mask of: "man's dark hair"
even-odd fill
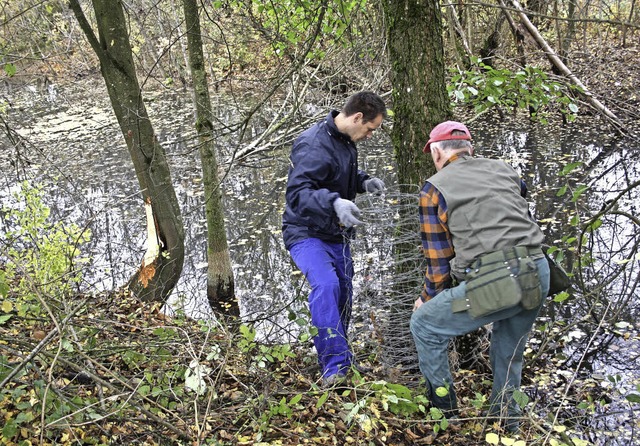
[[[363,91],[350,96],[342,110],[343,115],[350,116],[361,111],[363,115],[363,120],[365,123],[376,119],[379,114],[386,118],[386,105],[380,96],[370,91]]]

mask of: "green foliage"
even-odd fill
[[[529,397],[523,392],[519,390],[515,390],[513,394],[513,398],[520,408],[524,408],[529,402]]]
[[[397,415],[404,416],[410,416],[419,413],[426,413],[426,409],[428,402],[425,396],[421,394],[414,396],[409,388],[403,385],[390,383],[383,381],[377,381],[372,384],[372,388],[376,391],[376,397],[382,405],[383,409],[391,412]]]
[[[287,398],[283,396],[279,402],[275,405],[270,405],[270,415],[281,415],[289,418],[293,415],[293,410],[303,409],[299,404],[302,398],[302,394],[296,394],[287,401]]]
[[[514,110],[528,110],[532,119],[546,123],[550,106],[555,105],[568,121],[574,121],[579,108],[570,96],[570,91],[577,87],[568,87],[563,83],[553,80],[541,69],[529,66],[515,72],[508,69],[500,69],[489,66],[481,62],[478,57],[471,60],[475,65],[468,71],[463,72],[456,70],[453,74],[448,89],[453,102],[472,106],[478,114],[492,107],[502,107]]]
[[[326,49],[334,45],[345,45],[349,40],[343,38],[346,32],[350,29],[351,19],[359,10],[363,10],[366,4],[366,0],[339,0],[320,4],[311,0],[285,0],[274,2],[248,2],[244,0],[213,1],[213,6],[217,8],[224,8],[230,6],[239,11],[249,11],[254,21],[260,24],[261,31],[266,34],[273,54],[279,57],[293,55],[311,36],[319,25],[323,43],[322,47],[316,46],[305,56],[309,59],[323,59],[326,54]],[[317,24],[322,14],[322,24]]]
[[[24,181],[21,185],[21,191],[13,195],[14,201],[1,209],[5,215],[5,236],[8,243],[3,255],[5,265],[0,280],[0,294],[6,297],[2,308],[6,314],[14,309],[20,317],[38,317],[42,311],[40,299],[44,297],[58,300],[72,292],[72,286],[82,280],[81,270],[76,267],[85,260],[81,257],[80,246],[89,240],[89,232],[80,228],[74,224],[66,224],[60,221],[52,222],[50,216],[50,208],[43,203],[43,186],[32,186]],[[11,284],[12,292],[8,295],[8,284]]]
[[[13,77],[16,73],[17,71],[15,65],[11,63],[6,63],[4,66],[4,70],[5,74],[9,77]]]
[[[631,403],[633,403],[640,404],[640,385],[639,383],[636,387],[636,393],[630,393],[625,396],[625,399]]]
[[[304,329],[298,336],[298,340],[301,342],[307,342],[319,333],[316,327],[308,323],[311,317],[308,308],[306,306],[301,310],[303,314],[300,315],[291,309],[289,309],[288,320],[296,323],[300,327]]]
[[[257,345],[255,341],[256,331],[248,326],[244,324],[239,327],[241,337],[238,342],[238,346],[243,353],[248,353],[252,351]]]

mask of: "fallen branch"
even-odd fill
[[[548,44],[533,24],[528,18],[524,10],[517,0],[510,0],[516,10],[523,24],[539,46],[545,53],[550,62],[565,76],[581,89],[581,93],[589,104],[609,118],[618,128],[622,132],[624,131],[620,127],[622,124],[620,119],[595,97],[592,94],[587,88],[571,71],[562,61]]]

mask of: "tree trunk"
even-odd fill
[[[527,61],[525,49],[524,45],[525,43],[525,37],[521,28],[516,24],[511,15],[504,0],[498,0],[501,7],[502,13],[506,19],[512,31],[514,38],[516,46],[518,57],[517,59],[519,64],[523,68],[527,66]]]
[[[181,274],[184,260],[184,230],[178,202],[172,183],[169,169],[163,148],[159,145],[142,99],[142,94],[136,75],[127,28],[128,22],[125,17],[121,1],[92,0],[99,37],[96,37],[77,0],[70,0],[69,4],[75,15],[81,28],[99,59],[101,70],[115,114],[129,151],[148,212],[147,224],[149,237],[147,251],[140,268],[129,281],[128,286],[134,295],[145,301],[165,303]]]
[[[239,316],[239,306],[234,293],[234,281],[226,236],[222,198],[216,153],[212,132],[213,128],[211,104],[205,67],[198,7],[196,0],[183,0],[187,37],[188,53],[194,92],[196,115],[196,126],[199,142],[199,148],[202,164],[205,199],[205,209],[207,224],[207,257],[208,261],[207,284],[207,295],[210,306],[217,314]]]
[[[451,110],[446,88],[442,30],[442,17],[438,0],[385,0],[383,4],[387,23],[389,55],[391,68],[390,77],[393,88],[393,126],[391,136],[398,168],[398,178],[401,189],[410,203],[401,203],[399,209],[412,209],[410,215],[402,215],[396,228],[396,234],[408,234],[415,230],[418,214],[415,206],[417,199],[417,189],[435,170],[431,157],[422,152],[431,130],[438,123],[451,117]],[[411,273],[422,269],[423,257],[414,242],[396,236],[393,247],[396,263],[395,267],[398,277],[411,277]],[[397,333],[397,324],[392,324],[394,332],[384,337],[387,341],[384,352],[390,352],[390,361],[398,361],[392,357],[399,348],[404,348],[411,339],[406,318],[410,313],[413,302],[398,301],[394,308],[396,315],[391,317],[396,321],[403,321],[404,332]],[[418,298],[423,280],[421,275],[415,275],[415,280],[398,281],[394,286],[394,295],[401,296],[414,295]],[[414,367],[416,360],[408,355],[401,362]]]
[[[420,185],[429,176],[435,172],[431,159],[422,152],[430,131],[438,123],[451,117],[451,110],[445,82],[445,68],[442,32],[442,20],[440,6],[437,0],[388,0],[384,2],[388,30],[389,52],[391,68],[390,78],[393,86],[393,100],[394,122],[391,137],[395,151],[398,167],[398,177],[401,185]]]
[[[492,33],[488,36],[479,52],[483,63],[493,68],[494,68],[494,59],[500,46],[501,30],[506,18],[506,15],[499,11],[496,18]]]

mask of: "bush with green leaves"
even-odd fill
[[[3,206],[2,212],[4,216],[0,230],[4,236],[5,242],[0,249],[1,272],[0,277],[0,294],[3,298],[2,308],[4,322],[9,319],[10,313],[14,311],[21,317],[38,317],[43,311],[42,302],[44,297],[49,302],[58,302],[74,290],[73,286],[82,280],[81,270],[77,267],[84,261],[80,249],[81,245],[89,240],[89,231],[74,224],[69,224],[59,221],[52,221],[50,208],[43,202],[43,186],[32,186],[26,181],[21,184],[21,190],[13,195],[11,201]]]
[[[549,75],[539,68],[531,66],[515,71],[504,68],[494,68],[481,62],[479,58],[472,58],[473,66],[467,72],[454,69],[448,89],[452,102],[472,106],[477,114],[494,107],[516,110],[528,110],[532,119],[545,123],[551,110],[555,108],[570,122],[574,120],[578,112],[578,108],[572,96],[572,91],[577,91],[578,87],[570,86],[549,77]]]

